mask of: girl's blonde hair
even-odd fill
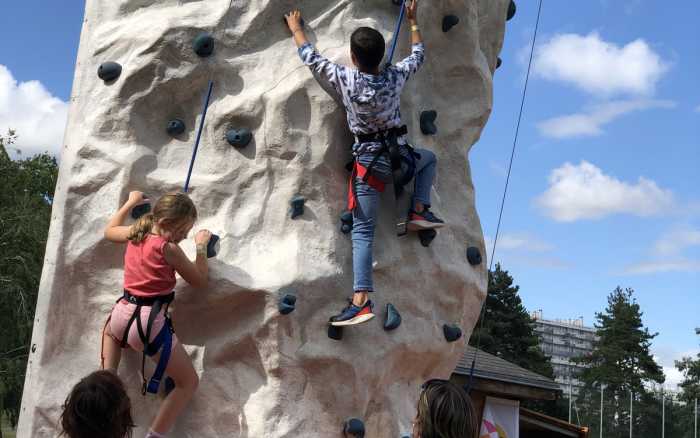
[[[152,211],[140,217],[132,227],[127,239],[135,243],[141,243],[151,231],[154,224],[159,223],[162,227],[167,228],[175,227],[189,220],[195,221],[197,217],[197,211],[192,201],[186,193],[171,193],[163,196],[157,201]]]
[[[418,400],[416,423],[419,429],[419,438],[477,438],[477,420],[475,410],[468,394],[461,388],[452,382],[435,380],[426,382]]]

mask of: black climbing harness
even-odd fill
[[[128,338],[131,327],[135,320],[139,336],[144,346],[141,370],[143,383],[142,394],[151,393],[157,393],[171,355],[172,345],[172,338],[174,331],[168,312],[168,308],[175,296],[174,292],[167,295],[152,297],[137,297],[125,290],[122,297],[118,298],[117,303],[124,300],[137,306],[134,311],[125,328],[121,343],[121,348],[128,348]],[[145,372],[145,364],[146,356],[155,356],[160,350],[160,356],[156,368],[150,380],[146,381]],[[164,307],[165,325],[150,343],[153,324],[156,318]],[[142,324],[140,315],[142,307],[151,307],[145,331]]]

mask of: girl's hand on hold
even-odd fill
[[[206,230],[201,230],[196,233],[195,237],[195,241],[196,245],[207,245],[212,235],[210,231]]]
[[[407,0],[406,3],[406,16],[409,21],[417,21],[417,6],[418,0]]]
[[[129,193],[129,198],[128,196],[127,204],[133,206],[141,204],[147,201],[148,198],[145,196],[143,192],[137,191],[133,191]]]
[[[290,31],[293,33],[302,28],[302,19],[301,12],[295,9],[285,14],[285,19]]]

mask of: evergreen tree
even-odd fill
[[[700,401],[700,352],[694,360],[692,357],[685,357],[675,363],[676,367],[683,375],[683,380],[679,386],[681,391],[679,396],[681,415],[680,413],[679,423],[684,432],[683,438],[689,438],[694,436],[696,400]]]
[[[14,161],[10,159],[6,149],[17,139],[11,130],[7,136],[0,136],[0,244],[0,413],[4,413],[14,428],[18,418],[37,296],[50,220],[52,202],[57,176],[57,164],[55,159],[47,154],[37,155],[31,158]]]
[[[652,334],[643,326],[642,319],[643,314],[633,297],[633,290],[617,287],[608,297],[608,305],[604,313],[596,313],[597,340],[593,343],[593,353],[575,360],[586,367],[579,377],[585,385],[578,397],[577,404],[581,412],[582,424],[591,426],[591,436],[599,436],[600,404],[600,387],[604,385],[603,397],[604,401],[603,411],[604,437],[629,437],[629,420],[630,392],[641,409],[646,405],[660,414],[660,401],[647,390],[649,382],[663,383],[664,377],[661,367],[656,363],[649,350],[651,341],[657,334]],[[634,436],[655,436],[651,430],[653,413],[635,409]],[[660,426],[660,419],[655,423]]]

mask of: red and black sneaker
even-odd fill
[[[334,326],[345,326],[359,324],[368,321],[374,317],[372,301],[368,299],[363,306],[357,306],[352,303],[352,300],[348,300],[349,302],[348,306],[340,312],[341,313],[330,318],[330,324]]]
[[[412,210],[409,213],[409,220],[407,225],[407,229],[413,231],[417,231],[429,229],[435,229],[443,227],[445,225],[444,221],[435,216],[427,207],[422,212],[418,213]]]

